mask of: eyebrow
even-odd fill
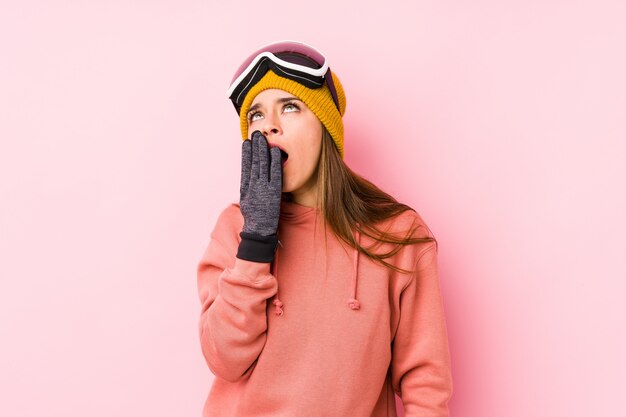
[[[302,101],[296,97],[284,97],[276,100],[277,103],[282,103],[295,100],[296,101]],[[261,102],[260,104],[259,102],[254,105],[250,107],[247,113],[247,115],[261,107]]]

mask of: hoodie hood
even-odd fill
[[[316,216],[315,221],[318,222],[318,216],[322,216],[320,209],[304,206],[296,203],[282,200],[281,205],[280,220],[289,222],[294,224],[303,223],[310,221],[309,216]],[[353,271],[351,279],[350,293],[347,298],[347,307],[353,310],[360,310],[360,303],[357,298],[358,274],[359,252],[356,248],[352,248],[353,254]],[[281,247],[283,247],[279,232],[278,239],[278,245],[272,265],[272,273],[278,280]],[[275,313],[280,317],[283,313],[283,309],[284,303],[279,299],[280,285],[272,302],[275,307]],[[356,241],[360,244],[360,233],[355,228],[354,233]]]

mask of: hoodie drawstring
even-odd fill
[[[282,308],[283,304],[278,297],[278,289],[277,287],[277,292],[274,299],[273,303],[275,307],[275,311],[276,315],[280,316],[284,313]],[[278,277],[278,268],[277,264],[278,256],[278,250],[276,250],[275,253],[275,257],[273,267],[274,265],[274,269],[273,273],[276,278]],[[281,247],[283,245],[282,244],[279,239],[278,243]]]
[[[358,278],[358,265],[360,252],[356,247],[352,258],[354,259],[353,266],[354,271],[352,276],[351,285],[351,298],[349,298],[347,302],[350,309],[355,310],[360,310],[360,303],[356,297]],[[278,288],[273,303],[275,307],[275,314],[280,317],[284,312],[282,308],[283,304],[278,295]],[[275,253],[275,258],[273,264],[273,275],[278,279],[278,249]],[[359,231],[355,229],[355,237],[358,245],[360,245],[360,235]],[[280,247],[283,244],[279,241]]]
[[[348,306],[353,310],[360,310],[360,302],[356,298],[356,294],[358,274],[358,262],[360,253],[358,249],[359,248],[355,248],[354,259],[354,270],[352,278],[352,283],[351,294],[352,298],[348,299]],[[355,229],[355,235],[357,244],[360,244],[360,235],[359,231]]]

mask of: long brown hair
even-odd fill
[[[352,171],[341,158],[332,138],[326,128],[322,124],[322,136],[321,153],[317,171],[318,205],[325,218],[326,224],[330,226],[336,236],[374,261],[398,272],[407,273],[412,273],[383,260],[396,254],[405,245],[427,242],[436,241],[435,237],[411,238],[413,232],[422,226],[409,229],[403,238],[398,238],[393,234],[387,233],[376,228],[377,223],[400,214],[407,210],[416,211],[409,206],[398,201],[371,182]],[[390,243],[396,246],[388,252],[380,254],[373,252],[358,244],[353,233],[354,228],[362,234],[381,242]],[[293,201],[290,193],[283,193],[283,198],[289,201]]]

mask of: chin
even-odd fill
[[[291,193],[295,188],[294,186],[287,181],[286,182],[286,178],[283,176],[282,192],[285,193]]]

